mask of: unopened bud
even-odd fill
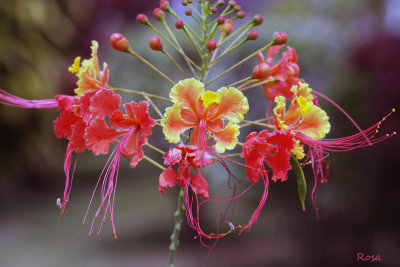
[[[175,25],[177,29],[183,29],[184,27],[184,22],[181,20],[177,20],[179,21],[176,21]]]
[[[128,51],[130,48],[129,42],[128,41],[122,34],[118,33],[113,33],[110,37],[110,43],[113,48],[119,51],[124,52]]]
[[[146,15],[144,14],[138,14],[136,18],[137,22],[141,24],[146,24],[148,23],[148,19]]]
[[[164,20],[165,16],[165,12],[163,11],[159,8],[155,8],[153,11],[153,15],[156,19],[161,21]]]
[[[217,44],[215,40],[212,39],[208,41],[207,44],[207,49],[210,51],[212,51],[216,49],[217,48]]]
[[[245,17],[245,12],[241,10],[241,11],[238,12],[237,15],[238,18],[241,19]]]
[[[256,14],[253,19],[253,21],[255,25],[258,25],[262,24],[263,20],[263,16],[259,14]]]
[[[212,13],[216,13],[218,11],[216,6],[212,6],[214,7],[210,7],[212,8],[210,9]]]
[[[185,15],[190,16],[192,15],[192,9],[191,8],[187,8],[185,11]]]
[[[169,2],[167,1],[162,1],[160,4],[160,8],[164,11],[168,11],[169,6]]]
[[[220,30],[221,30],[221,32],[225,34],[227,36],[232,32],[233,28],[233,21],[228,21],[230,22],[227,22],[222,26]]]
[[[223,16],[219,16],[217,19],[217,24],[220,25],[224,24],[226,20],[225,19]]]
[[[258,32],[254,30],[251,30],[248,34],[248,35],[247,39],[250,40],[256,40],[258,37]]]
[[[224,5],[225,4],[225,0],[218,0],[217,5]]]
[[[235,6],[237,4],[235,0],[231,0],[228,2],[228,6],[231,8]]]
[[[270,68],[270,66],[266,63],[261,63],[257,65],[256,65],[253,70],[252,73],[252,78],[255,79],[263,80],[269,76]]]
[[[191,0],[187,0],[187,1],[190,5],[193,1]]]
[[[240,11],[242,9],[240,5],[234,5],[234,11]]]
[[[284,32],[274,32],[273,35],[273,42],[272,40],[273,45],[282,45],[286,43],[288,38],[288,35]]]
[[[183,1],[181,2],[183,6],[185,6],[189,3],[185,0],[181,0]]]
[[[149,41],[149,45],[151,49],[157,51],[161,51],[162,49],[162,42],[158,36],[155,36],[151,37]]]

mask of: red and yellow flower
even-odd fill
[[[209,136],[212,136],[215,141],[215,147],[218,152],[222,153],[227,149],[233,149],[237,143],[237,137],[239,133],[239,126],[237,123],[243,119],[243,115],[247,112],[249,107],[247,99],[240,91],[233,87],[227,88],[220,88],[217,92],[205,91],[203,83],[193,78],[182,80],[171,89],[170,97],[174,104],[173,106],[166,109],[165,118],[161,121],[163,128],[163,132],[167,140],[172,143],[176,143],[180,141],[180,134],[189,129],[194,129],[191,133],[190,143],[199,147],[199,150],[204,151],[208,149]],[[226,118],[227,124],[224,121]]]

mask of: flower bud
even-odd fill
[[[185,13],[187,16],[191,16],[192,14],[192,9],[191,8],[187,8],[185,11]]]
[[[233,28],[233,21],[228,21],[230,22],[227,22],[222,26],[220,30],[223,31],[221,32],[227,36],[232,32]]]
[[[258,37],[258,32],[254,30],[251,30],[248,34],[248,35],[247,39],[250,40],[256,40]]]
[[[175,25],[177,29],[183,29],[184,27],[184,22],[181,20],[177,20],[179,21],[176,21]]]
[[[244,18],[245,16],[245,12],[241,10],[237,13],[237,17],[240,19]]]
[[[236,11],[236,12],[241,10],[242,9],[240,5],[234,5],[234,11]]]
[[[186,0],[182,0],[182,2],[181,2],[183,6],[187,6],[188,2]]]
[[[144,14],[138,14],[136,18],[137,22],[141,24],[146,24],[148,23],[148,19],[146,15]]]
[[[161,21],[164,20],[165,16],[165,12],[163,11],[159,8],[155,8],[153,11],[153,15],[156,19]]]
[[[219,16],[217,19],[217,24],[220,25],[224,24],[226,20],[225,19],[223,16]]]
[[[151,37],[149,41],[149,45],[151,49],[157,51],[161,51],[162,49],[162,42],[158,36],[155,36]]]
[[[228,2],[228,6],[231,8],[235,6],[237,4],[235,0],[231,0]]]
[[[217,5],[224,5],[225,4],[225,0],[218,0]]]
[[[263,20],[263,16],[259,14],[256,14],[253,19],[254,24],[257,26],[261,24],[262,24]]]
[[[252,78],[255,79],[263,80],[269,76],[270,66],[266,63],[261,63],[257,65],[256,65],[253,70],[252,73]]]
[[[187,0],[187,3],[191,4],[193,1],[191,0]]]
[[[216,9],[218,8],[214,6],[213,7],[212,6],[210,10],[212,13],[216,13],[218,10]]]
[[[210,51],[212,51],[216,49],[217,48],[217,44],[215,40],[212,39],[208,41],[207,44],[207,49]]]
[[[164,1],[160,3],[160,8],[164,11],[168,11],[169,7],[169,2],[168,1]]]
[[[288,38],[288,35],[284,32],[274,32],[273,35],[273,42],[272,40],[273,45],[282,45],[286,43]]]
[[[113,33],[110,37],[110,43],[113,48],[119,51],[124,52],[125,52],[130,49],[130,46],[128,41],[122,34],[118,33]]]

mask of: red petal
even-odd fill
[[[198,174],[194,175],[192,178],[192,183],[193,189],[196,194],[200,194],[200,196],[206,198],[204,199],[208,199],[209,197],[208,183],[207,182],[201,174],[199,171]]]
[[[55,97],[58,103],[59,107],[59,111],[62,112],[62,111],[73,112],[73,106],[78,104],[78,100],[75,96],[61,95],[56,95],[56,97]]]
[[[53,121],[55,135],[59,138],[64,138],[68,139],[71,138],[72,133],[71,126],[80,119],[79,117],[72,113],[67,112],[63,111],[57,119]]]
[[[90,105],[91,99],[96,92],[97,91],[85,91],[84,95],[79,98],[79,103],[84,122],[89,123],[89,122],[91,118]]]
[[[79,153],[83,152],[86,148],[84,137],[85,129],[87,125],[83,122],[82,118],[76,122],[76,123],[72,125],[72,136],[69,143],[71,149],[77,153]]]
[[[177,179],[177,175],[175,171],[170,167],[169,167],[164,171],[162,172],[159,178],[159,191],[160,193],[164,193],[164,188],[167,187],[174,187],[176,184]]]
[[[120,132],[113,130],[109,128],[104,120],[96,119],[91,122],[90,126],[86,128],[84,138],[86,142],[88,149],[92,151],[95,155],[104,154],[108,152],[110,146],[115,140],[119,136],[125,132]]]
[[[183,152],[181,149],[175,148],[170,148],[165,154],[163,157],[164,159],[164,164],[166,165],[170,165],[174,166],[180,162],[182,160]]]
[[[115,110],[118,110],[119,107],[121,102],[121,97],[113,92],[112,90],[108,89],[101,89],[96,92],[96,93],[91,99],[90,104],[91,102],[90,109],[91,113],[97,118],[104,119],[104,118],[112,115]]]

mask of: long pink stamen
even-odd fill
[[[3,104],[14,107],[21,108],[34,108],[38,109],[49,108],[56,108],[59,106],[57,101],[58,100],[54,99],[30,100],[24,99],[11,94],[1,89],[0,90],[0,103]]]

